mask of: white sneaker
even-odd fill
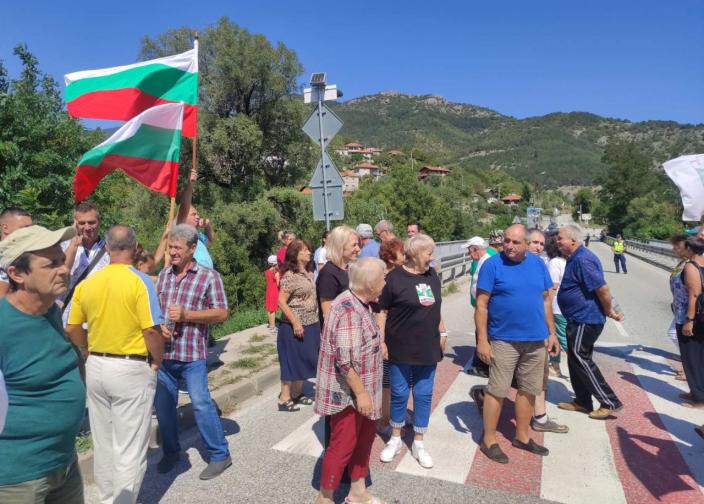
[[[392,436],[381,452],[380,456],[380,460],[386,463],[391,462],[401,449],[402,445],[400,437],[396,438]]]
[[[412,446],[412,456],[417,459],[420,465],[424,468],[429,469],[433,467],[433,459],[425,448],[424,445],[420,445],[414,442]]]

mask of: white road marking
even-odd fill
[[[486,379],[460,372],[431,415],[428,430],[425,436],[424,444],[433,458],[434,468],[424,469],[412,456],[410,450],[406,453],[396,469],[399,472],[420,476],[430,477],[463,484],[467,477],[478,446],[471,436],[482,432],[482,420],[469,393],[473,385],[486,385]]]
[[[626,500],[614,461],[609,437],[605,423],[592,420],[585,414],[568,412],[557,408],[556,403],[572,401],[572,390],[568,380],[559,380],[550,378],[547,395],[548,400],[547,407],[548,415],[554,419],[559,417],[559,423],[567,424],[571,431],[566,434],[545,433],[544,443],[551,453],[543,459],[541,479],[541,498],[573,504],[601,502],[611,504],[625,503]]]
[[[677,381],[671,376],[658,371],[665,367],[670,368],[668,360],[662,356],[643,350],[634,350],[631,355],[634,361],[631,365],[633,371],[638,377],[642,388],[648,395],[649,399],[668,433],[673,440],[695,479],[699,484],[700,491],[704,492],[704,445],[700,437],[694,432],[693,428],[702,424],[703,417],[701,410],[687,408],[681,405],[682,401],[678,396],[679,392],[688,392],[687,383]],[[652,362],[653,366],[635,364],[644,361]]]
[[[324,435],[324,421],[322,417],[314,414],[300,426],[273,447],[273,449],[290,453],[312,456],[316,458],[320,457],[323,452],[322,440]]]

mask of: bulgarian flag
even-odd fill
[[[80,71],[65,75],[65,98],[69,115],[78,118],[121,120],[127,121],[149,108],[166,103],[182,102],[184,106],[183,136],[194,138],[197,134],[198,47],[196,40],[194,49],[180,54],[124,66],[103,69]]]
[[[149,188],[172,197],[176,195],[184,105],[179,103],[161,105],[148,109],[122,126],[107,140],[84,154],[78,164],[74,180],[74,192],[76,201],[80,202],[90,195],[105,176],[115,170],[120,170],[132,178]]]

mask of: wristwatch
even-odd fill
[[[693,318],[687,317],[685,318],[686,322],[693,322],[696,320]]]

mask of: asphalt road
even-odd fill
[[[665,334],[671,318],[667,272],[629,257],[629,275],[616,275],[608,248],[599,243],[591,245],[604,264],[608,281],[627,318],[621,325],[609,321],[601,338],[598,361],[626,404],[626,412],[616,420],[598,422],[563,412],[559,419],[573,428],[568,435],[545,435],[544,441],[552,453],[543,460],[511,454],[512,463],[502,468],[488,464],[475,446],[482,423],[466,392],[475,379],[459,371],[472,350],[474,329],[466,282],[460,292],[443,300],[443,315],[450,334],[446,359],[439,368],[433,414],[427,444],[437,463],[432,471],[423,470],[407,455],[394,464],[382,466],[377,460],[382,441],[377,439],[372,457],[372,492],[393,503],[503,503],[562,502],[703,502],[700,484],[704,481],[704,445],[690,429],[704,420],[704,415],[680,407],[676,398],[683,384],[673,381],[667,359],[676,348]],[[276,412],[277,386],[248,401],[223,420],[234,462],[232,468],[215,480],[203,482],[196,477],[205,466],[200,439],[196,428],[182,434],[182,445],[187,448],[187,458],[171,475],[158,475],[155,470],[159,450],[150,450],[149,464],[139,501],[145,503],[287,503],[314,502],[316,494],[320,447],[315,435],[320,430],[310,406],[297,413]],[[569,382],[552,380],[548,396],[550,415],[558,414],[554,403],[569,398]],[[93,485],[86,488],[86,502],[97,502]]]

